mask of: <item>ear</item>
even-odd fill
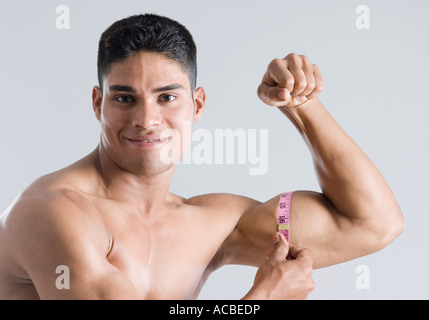
[[[92,92],[92,101],[94,113],[98,121],[99,120],[100,122],[101,116],[101,108],[103,95],[100,88],[98,86],[94,86]]]
[[[194,92],[194,122],[195,122],[199,121],[202,116],[204,112],[205,107],[205,103],[206,97],[204,89],[202,87],[198,87]]]

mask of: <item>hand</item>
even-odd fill
[[[310,63],[309,59],[305,56],[292,53],[282,59],[275,59],[270,63],[257,92],[260,99],[265,103],[271,106],[275,106],[296,107],[311,99],[315,98],[323,91],[323,78],[317,65]]]
[[[306,299],[309,293],[313,291],[315,285],[312,278],[313,264],[313,255],[311,250],[287,244],[288,243],[282,234],[276,233],[277,242],[275,244],[274,249],[267,259],[259,268],[256,274],[253,287],[243,299],[293,300]],[[289,249],[291,254],[296,259],[287,261],[286,259]]]

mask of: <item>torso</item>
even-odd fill
[[[115,267],[127,275],[137,289],[142,299],[189,299],[196,298],[210,273],[221,265],[221,257],[219,257],[219,248],[234,229],[240,216],[239,212],[232,212],[229,205],[212,205],[218,202],[219,195],[209,195],[201,196],[192,201],[170,194],[170,202],[160,214],[160,219],[145,219],[127,210],[111,200],[82,192],[70,185],[70,192],[65,185],[60,190],[65,191],[83,206],[87,207],[86,213],[90,222],[95,225],[94,232],[98,232],[105,249],[106,259]],[[8,223],[3,223],[7,214],[3,214],[0,220],[0,253],[0,299],[39,299],[38,294],[30,278],[14,258],[13,245],[9,243],[4,230]],[[63,173],[56,173],[50,177],[52,183],[43,182],[35,186],[42,195],[42,188],[52,188],[52,184],[58,184],[64,174],[69,175],[72,169],[68,169]],[[248,205],[255,204],[250,201]],[[76,170],[75,175],[80,174]],[[9,208],[13,211],[13,205]]]
[[[126,217],[118,216],[116,212],[104,211],[106,228],[112,236],[111,249],[107,255],[108,261],[131,278],[144,299],[191,299],[197,296],[202,285],[214,266],[210,265],[220,246],[234,228],[236,222],[231,220],[229,226],[212,209],[197,207],[184,203],[177,208],[169,210],[162,220],[146,224],[131,214],[123,213]]]

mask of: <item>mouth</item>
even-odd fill
[[[163,138],[157,137],[141,137],[125,138],[134,145],[140,147],[147,147],[156,146],[164,143],[171,140],[172,139],[171,135],[170,137]]]

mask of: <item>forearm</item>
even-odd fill
[[[319,99],[314,99],[308,101],[300,106],[292,108],[281,107],[279,108],[295,125],[303,137],[311,153],[319,183],[323,193],[331,202],[339,212],[352,218],[365,218],[377,211],[383,211],[386,207],[398,209],[396,201],[389,187],[376,167],[360,148],[346,133],[323,106]]]
[[[264,292],[261,290],[254,289],[253,286],[249,291],[241,300],[268,300],[268,295]]]

